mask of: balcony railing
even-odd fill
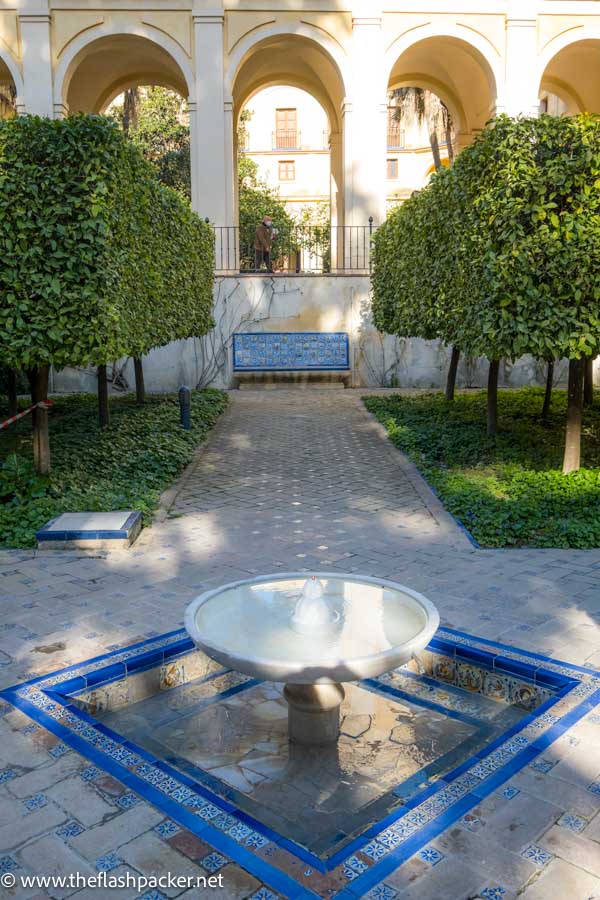
[[[277,130],[272,133],[272,150],[299,150],[301,147],[301,136],[299,131],[295,130]]]
[[[395,128],[388,128],[387,137],[387,147],[389,151],[402,150],[405,148],[405,134],[404,130]]]
[[[317,135],[315,135],[314,143],[308,144],[303,148],[301,144],[301,134],[297,131],[278,131],[272,133],[271,148],[274,151],[293,151],[306,150],[311,151],[330,150],[330,143],[331,139],[329,131],[322,131],[322,143],[319,147]],[[254,152],[256,153],[267,152],[269,147],[261,146],[261,139],[258,143],[256,134],[253,139],[253,145],[251,148],[250,132],[241,130],[238,133],[238,149],[242,152]]]
[[[266,274],[270,272],[275,275],[304,274],[326,275],[331,274],[369,274],[371,266],[371,246],[375,227],[372,222],[365,226],[295,226],[291,228],[283,228],[274,236],[269,256],[255,249],[255,228],[225,227],[215,227],[215,274]]]

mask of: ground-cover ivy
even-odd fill
[[[445,506],[471,533],[483,547],[523,547],[595,548],[600,546],[600,402],[585,413],[583,465],[578,472],[564,475],[561,470],[564,437],[565,391],[555,391],[548,420],[539,418],[544,394],[539,388],[500,392],[499,402],[503,428],[495,439],[487,437],[483,413],[486,407],[486,394],[480,391],[458,395],[453,403],[447,402],[442,394],[434,393],[409,397],[398,395],[365,398],[365,405],[386,427],[394,444],[411,458],[437,492]]]
[[[0,547],[26,547],[35,545],[35,532],[49,519],[63,512],[100,511],[129,508],[142,509],[145,524],[149,524],[161,493],[171,484],[191,458],[194,449],[205,437],[227,404],[227,396],[223,392],[207,389],[192,392],[191,431],[184,431],[179,423],[179,406],[175,395],[149,395],[143,407],[136,406],[134,397],[111,398],[112,413],[111,424],[102,430],[98,427],[96,398],[88,394],[56,399],[51,413],[54,459],[53,473],[45,477],[36,475],[32,464],[30,423],[27,418],[4,434],[0,448]],[[0,399],[0,417],[6,407]]]

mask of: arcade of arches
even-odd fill
[[[502,0],[465,4],[441,0],[433,6],[424,0],[387,0],[385,6],[373,0],[319,0],[313,12],[295,0],[179,0],[138,0],[133,8],[123,0],[98,0],[93,10],[78,0],[60,4],[45,0],[31,8],[27,0],[5,0],[0,13],[0,115],[14,110],[58,117],[70,111],[104,111],[125,88],[156,83],[176,91],[187,99],[190,123],[192,202],[198,212],[220,226],[236,223],[236,180],[234,170],[239,114],[250,98],[267,86],[290,85],[311,93],[324,109],[329,123],[331,159],[331,209],[336,223],[364,226],[372,215],[376,224],[385,217],[385,160],[388,147],[388,93],[403,87],[421,87],[438,95],[452,115],[455,151],[467,145],[495,112],[534,114],[551,96],[567,115],[583,111],[600,112],[600,11],[591,0]],[[431,164],[424,160],[424,177]]]

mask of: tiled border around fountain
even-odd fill
[[[105,772],[112,774],[175,821],[257,876],[261,881],[290,898],[327,897],[349,900],[363,896],[406,860],[524,767],[600,702],[600,676],[595,672],[441,627],[426,652],[426,663],[439,679],[458,684],[467,679],[466,688],[497,696],[505,692],[507,697],[527,708],[540,704],[503,735],[441,779],[425,786],[399,809],[369,829],[351,845],[325,863],[254,820],[200,784],[110,730],[80,708],[82,699],[93,706],[109,708],[182,683],[182,679],[198,678],[221,668],[196,651],[183,630],[166,634],[7,689],[0,695]],[[399,690],[406,672],[383,677],[375,688],[384,691]],[[255,682],[236,675],[224,693],[243,690]],[[474,685],[474,671],[487,669],[491,676]]]

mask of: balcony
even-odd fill
[[[387,147],[388,151],[399,151],[405,149],[405,134],[404,129],[388,127],[387,136]]]
[[[285,150],[297,150],[301,149],[301,136],[299,131],[295,130],[278,130],[272,133],[272,149],[276,151]]]

